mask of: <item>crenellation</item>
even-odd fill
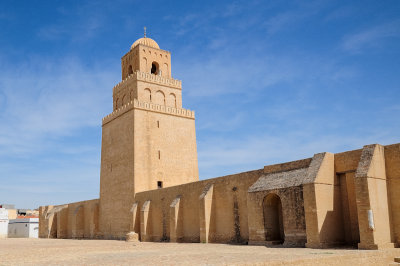
[[[151,103],[143,102],[135,99],[129,102],[111,113],[103,118],[102,124],[104,125],[117,117],[135,108],[150,111],[172,115],[186,118],[195,119],[195,112],[189,109],[177,108]]]
[[[113,88],[113,93],[117,93],[123,89],[127,86],[132,82],[141,81],[152,83],[169,87],[177,89],[182,89],[182,82],[183,81],[172,78],[159,76],[148,73],[137,71],[136,71],[120,82],[115,86]]]

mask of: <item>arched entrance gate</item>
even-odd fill
[[[279,196],[275,194],[271,193],[264,198],[263,203],[264,228],[265,234],[265,240],[274,244],[282,244],[284,241],[284,230],[283,223],[282,208],[282,204]]]

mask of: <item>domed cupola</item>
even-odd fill
[[[154,48],[159,49],[160,49],[159,45],[153,39],[145,37],[144,37],[137,40],[132,44],[131,49],[131,50],[135,47],[140,44],[143,45]]]

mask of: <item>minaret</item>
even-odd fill
[[[129,231],[130,215],[130,209],[133,203],[135,193],[191,182],[198,181],[198,169],[194,112],[182,108],[182,90],[181,81],[171,78],[171,56],[170,52],[160,49],[158,44],[146,35],[133,43],[129,51],[121,58],[122,81],[113,88],[113,112],[104,118],[102,122],[102,140],[100,186],[100,230],[106,238],[122,237]]]

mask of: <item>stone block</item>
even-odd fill
[[[139,240],[139,235],[135,232],[130,232],[126,234],[126,241],[129,242],[138,242]]]

